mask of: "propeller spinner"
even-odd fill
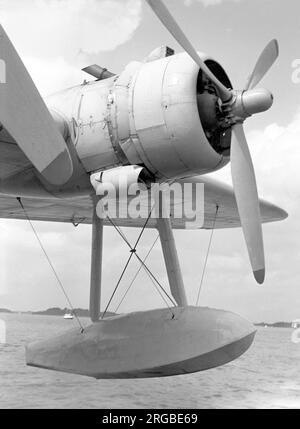
[[[261,54],[243,91],[237,91],[225,87],[211,71],[200,57],[162,1],[158,0],[146,0],[149,5],[160,20],[176,40],[195,62],[212,83],[216,86],[221,102],[225,125],[232,128],[231,159],[231,165],[232,177],[235,195],[244,235],[255,279],[261,285],[265,279],[265,265],[264,248],[259,201],[255,174],[250,152],[242,124],[246,119],[254,114],[266,111],[273,105],[273,96],[267,89],[257,89],[256,87],[270,69],[278,57],[279,51],[277,40],[273,40],[268,44]]]

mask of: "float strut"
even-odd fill
[[[163,218],[159,217],[157,220],[157,227],[160,237],[161,244],[168,276],[171,292],[177,303],[181,307],[185,307],[188,305],[184,287],[183,279],[176,247],[170,217]]]
[[[102,265],[103,241],[103,220],[97,216],[96,208],[98,199],[94,199],[94,204],[93,214],[92,235],[91,258],[91,266],[90,289],[90,317],[92,322],[96,322],[100,319],[101,291]]]

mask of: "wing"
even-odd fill
[[[32,165],[25,155],[20,149],[17,145],[15,140],[11,136],[2,126],[0,129],[0,180],[3,181],[9,177],[16,175],[32,167]]]
[[[51,115],[14,47],[0,24],[0,57],[2,62],[4,62],[6,70],[5,83],[0,84],[0,123],[18,143],[18,145],[30,160],[35,167],[44,177],[50,184],[59,185],[65,184],[71,177],[73,172],[73,166],[71,157],[68,148]]]
[[[24,198],[23,203],[29,215],[31,220],[54,222],[81,224],[92,224],[92,200],[88,197],[84,198],[64,199],[46,199]],[[219,206],[219,212],[215,227],[217,229],[241,227],[236,203],[233,190],[231,187],[210,178],[196,177],[191,180],[194,183],[204,184],[204,221],[202,229],[210,229],[213,227],[216,213],[216,206]],[[0,195],[0,218],[7,219],[19,219],[24,220],[26,217],[17,200],[13,197]],[[263,223],[279,221],[286,219],[287,213],[274,205],[264,201],[260,201]],[[144,225],[146,219],[114,219],[115,223],[120,226],[129,227],[140,227]],[[179,219],[171,219],[174,229],[189,229],[189,219],[183,217]],[[150,219],[148,226],[150,228],[156,227],[156,223],[155,219]],[[191,179],[184,181],[177,181],[180,183],[190,183]],[[110,225],[109,221],[106,221],[106,225]]]

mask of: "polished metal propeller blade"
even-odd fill
[[[261,54],[251,75],[249,79],[245,89],[247,90],[255,88],[267,73],[273,65],[277,59],[279,55],[279,48],[277,40],[274,39],[268,44]]]
[[[231,91],[225,87],[209,69],[199,56],[198,54],[168,10],[164,4],[161,0],[146,0],[149,5],[160,20],[163,24],[173,36],[176,40],[182,47],[190,56],[207,76],[217,87],[219,91],[220,96],[223,102],[229,101],[233,96]]]
[[[251,263],[256,281],[260,284],[264,283],[265,275],[265,264],[264,249],[261,220],[259,201],[255,175],[250,153],[242,124],[238,123],[233,128],[233,133],[231,149],[231,163],[232,177],[237,205],[246,242]]]

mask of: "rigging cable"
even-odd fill
[[[155,282],[164,293],[174,306],[176,307],[177,305],[167,292],[162,285],[143,261],[141,259],[138,255],[136,251],[135,254],[136,257],[143,266],[146,272],[149,276],[151,280]],[[130,249],[132,250],[131,244],[129,242],[124,235],[120,228],[117,227],[112,220],[113,219],[108,218],[110,222],[115,228],[117,231],[126,242]],[[169,305],[167,303],[168,308],[170,309]],[[163,297],[164,302],[166,303],[166,302]]]
[[[143,262],[141,258],[137,255],[136,256],[140,262],[144,267],[144,268],[149,275],[152,280],[152,282],[156,282],[154,284],[156,283],[165,294],[175,307],[177,307],[177,305],[173,299],[170,296],[167,292],[162,285],[150,270]],[[168,304],[169,310],[170,308]],[[166,302],[165,299],[164,301]]]
[[[124,301],[130,290],[140,273],[143,267],[145,267],[142,265],[146,262],[155,246],[159,238],[159,235],[158,235],[155,240],[147,254],[143,261],[143,264],[141,264],[137,272],[131,282],[129,286],[123,296],[118,306],[115,311],[116,314]],[[158,290],[160,294],[162,293]],[[161,296],[162,298],[162,295]]]
[[[84,328],[78,316],[77,315],[64,287],[53,264],[50,259],[42,242],[24,206],[22,202],[21,198],[16,198],[19,203],[21,207],[24,212],[27,219],[36,238],[48,262],[50,267],[51,268],[58,283],[70,307],[70,308],[76,319],[80,328],[82,334],[84,332]]]
[[[197,298],[196,305],[197,306],[199,305],[199,301],[201,292],[203,285],[205,275],[208,261],[208,259],[212,243],[213,235],[214,235],[215,227],[219,210],[219,206],[217,204],[216,209],[216,211],[213,226],[210,238],[206,256],[201,280]]]
[[[160,296],[170,311],[173,317],[174,317],[174,315],[168,302],[162,293],[160,289],[164,290],[163,291],[170,300],[174,306],[176,306],[175,302],[172,299],[167,293],[163,287],[154,276],[150,270],[148,268],[145,263],[151,253],[159,238],[159,235],[158,235],[148,253],[144,259],[145,260],[141,260],[141,258],[137,256],[137,260],[138,259],[140,263],[140,267],[136,274],[125,293],[121,301],[116,310],[116,313],[124,300],[132,286],[139,274],[142,268],[143,268],[150,279],[153,285]]]
[[[140,258],[135,249],[134,253],[136,257],[143,267],[150,278],[155,287],[171,312],[173,317],[174,315],[168,303],[164,298],[160,292],[156,285],[158,286],[176,308],[177,304],[175,302],[170,296],[158,280],[151,271],[146,265],[144,261]],[[122,231],[120,227],[119,229],[110,217],[108,217],[108,219],[112,225],[123,239],[131,250],[132,251],[134,250]]]
[[[131,249],[130,251],[130,255],[123,270],[115,288],[102,316],[103,320],[113,299],[117,291],[122,280],[129,265],[134,254],[136,254],[136,249],[141,239],[147,225],[150,219],[152,212],[152,210],[151,210],[147,219],[142,229],[141,233],[140,233],[133,249],[130,244],[122,232],[118,229],[110,218],[108,218],[109,220],[113,225]]]

